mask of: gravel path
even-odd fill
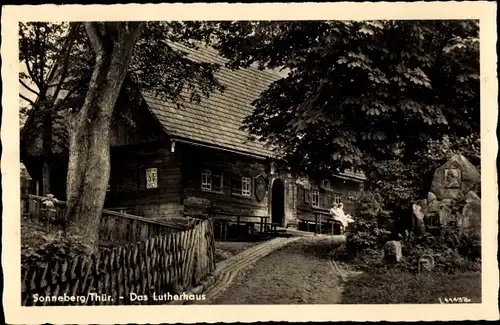
[[[341,290],[339,275],[335,272],[330,263],[329,256],[330,251],[339,244],[340,239],[330,237],[317,236],[313,237],[305,237],[257,261],[254,266],[239,273],[229,287],[209,304],[328,304],[339,303]]]

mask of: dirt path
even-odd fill
[[[329,253],[338,243],[338,239],[319,237],[302,238],[277,251],[276,251],[256,262],[254,266],[239,273],[230,286],[209,304],[326,304],[339,303],[341,290],[339,276],[333,269],[329,260]]]

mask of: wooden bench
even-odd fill
[[[267,223],[266,226],[266,232],[268,231],[274,235],[278,234],[277,233],[277,227],[280,225],[277,223]]]
[[[240,214],[214,209],[210,212],[215,221],[219,223],[220,227],[222,228],[221,233],[221,237],[223,240],[227,239],[227,229],[231,223],[232,224],[238,226],[244,225],[247,233],[251,235],[255,233],[255,227],[258,222],[260,227],[260,232],[265,232],[269,224],[267,221],[271,218],[268,216],[255,216],[247,214]],[[244,220],[250,218],[256,219],[260,217],[260,222],[251,220]],[[276,233],[276,225],[270,227]]]
[[[315,212],[314,220],[310,220],[310,218],[298,218],[299,222],[299,229],[301,224],[305,231],[311,232],[312,229],[314,229],[314,232],[318,234],[327,233],[333,235],[343,234],[343,228],[340,222],[334,219],[328,214],[321,212]]]

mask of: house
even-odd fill
[[[188,200],[196,198],[208,201],[217,211],[254,216],[270,215],[274,223],[284,226],[295,222],[298,216],[312,216],[314,211],[327,209],[333,201],[346,203],[349,209],[350,194],[357,192],[364,179],[363,175],[346,173],[318,181],[314,180],[304,182],[287,174],[283,174],[273,168],[274,152],[263,144],[249,141],[246,132],[240,129],[243,118],[252,112],[251,102],[274,81],[284,76],[276,71],[261,71],[252,67],[242,70],[234,71],[222,67],[218,73],[219,81],[227,87],[224,93],[215,92],[198,103],[186,103],[181,107],[160,99],[147,92],[140,92],[138,101],[130,102],[127,93],[122,93],[116,105],[116,111],[125,110],[132,123],[115,122],[112,127],[111,144],[111,177],[105,204],[106,208],[117,208],[133,214],[155,218],[182,218]],[[22,142],[22,159],[35,181],[41,180],[41,138],[35,131],[35,136],[25,136]],[[66,167],[61,157],[67,156],[64,147],[60,145],[56,147],[55,160],[57,172],[53,177],[53,194],[64,199]],[[209,48],[194,50],[176,44],[189,54],[192,59],[221,63],[225,61]],[[54,132],[54,143],[64,139],[64,132]],[[26,124],[34,128],[36,118],[30,118]],[[61,128],[64,123],[58,123],[54,128]]]

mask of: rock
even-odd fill
[[[442,204],[441,201],[436,200],[431,202],[430,202],[427,207],[426,212],[429,213],[438,213],[440,208]]]
[[[418,261],[419,272],[424,271],[431,271],[434,269],[435,263],[433,256],[426,254],[425,254],[421,256]]]
[[[417,236],[422,234],[425,233],[424,213],[422,212],[422,208],[421,206],[417,204],[413,204],[413,209],[412,228],[413,230]]]
[[[456,202],[456,200],[452,199],[444,199],[440,201],[443,205],[451,206],[455,204]]]
[[[204,285],[200,285],[196,287],[191,290],[191,293],[196,294],[200,294],[202,293],[204,289]]]
[[[452,215],[452,210],[451,205],[445,203],[440,206],[438,213],[439,217],[439,221],[440,225],[445,226],[446,226],[451,222],[449,221],[454,221],[454,219]]]
[[[438,199],[437,198],[436,196],[433,192],[429,192],[427,198],[427,200],[428,204],[429,204],[434,201]]]
[[[459,219],[458,226],[459,224],[460,233],[468,237],[480,238],[481,232],[481,202],[476,201],[474,202],[466,203],[460,216],[459,215]]]
[[[412,220],[413,232],[418,236],[422,234],[426,231],[437,234],[445,228],[453,224],[458,226],[461,234],[475,237],[480,236],[481,199],[476,191],[480,191],[480,174],[476,168],[462,155],[454,155],[444,164],[436,169],[430,190],[427,195],[427,199],[417,200],[413,206],[413,216]],[[465,206],[461,206],[465,198]],[[463,210],[458,213],[457,210]]]
[[[442,166],[436,169],[430,190],[436,195],[436,198],[440,200],[445,199],[457,199],[479,185],[481,180],[480,174],[476,168],[462,155],[457,154],[453,156]]]
[[[385,243],[384,250],[384,260],[388,263],[396,263],[400,261],[402,257],[402,250],[400,241],[396,241],[392,240],[394,241],[389,241]]]
[[[469,191],[465,196],[466,203],[469,203],[476,202],[480,203],[481,201],[480,197],[473,191]]]
[[[425,215],[434,215],[439,216],[438,222],[442,225],[446,225],[450,222],[449,221],[453,219],[451,214],[452,212],[452,208],[451,208],[455,202],[453,200],[449,200],[445,199],[445,200],[438,201],[438,200],[433,201],[428,205],[427,210],[427,214]]]

